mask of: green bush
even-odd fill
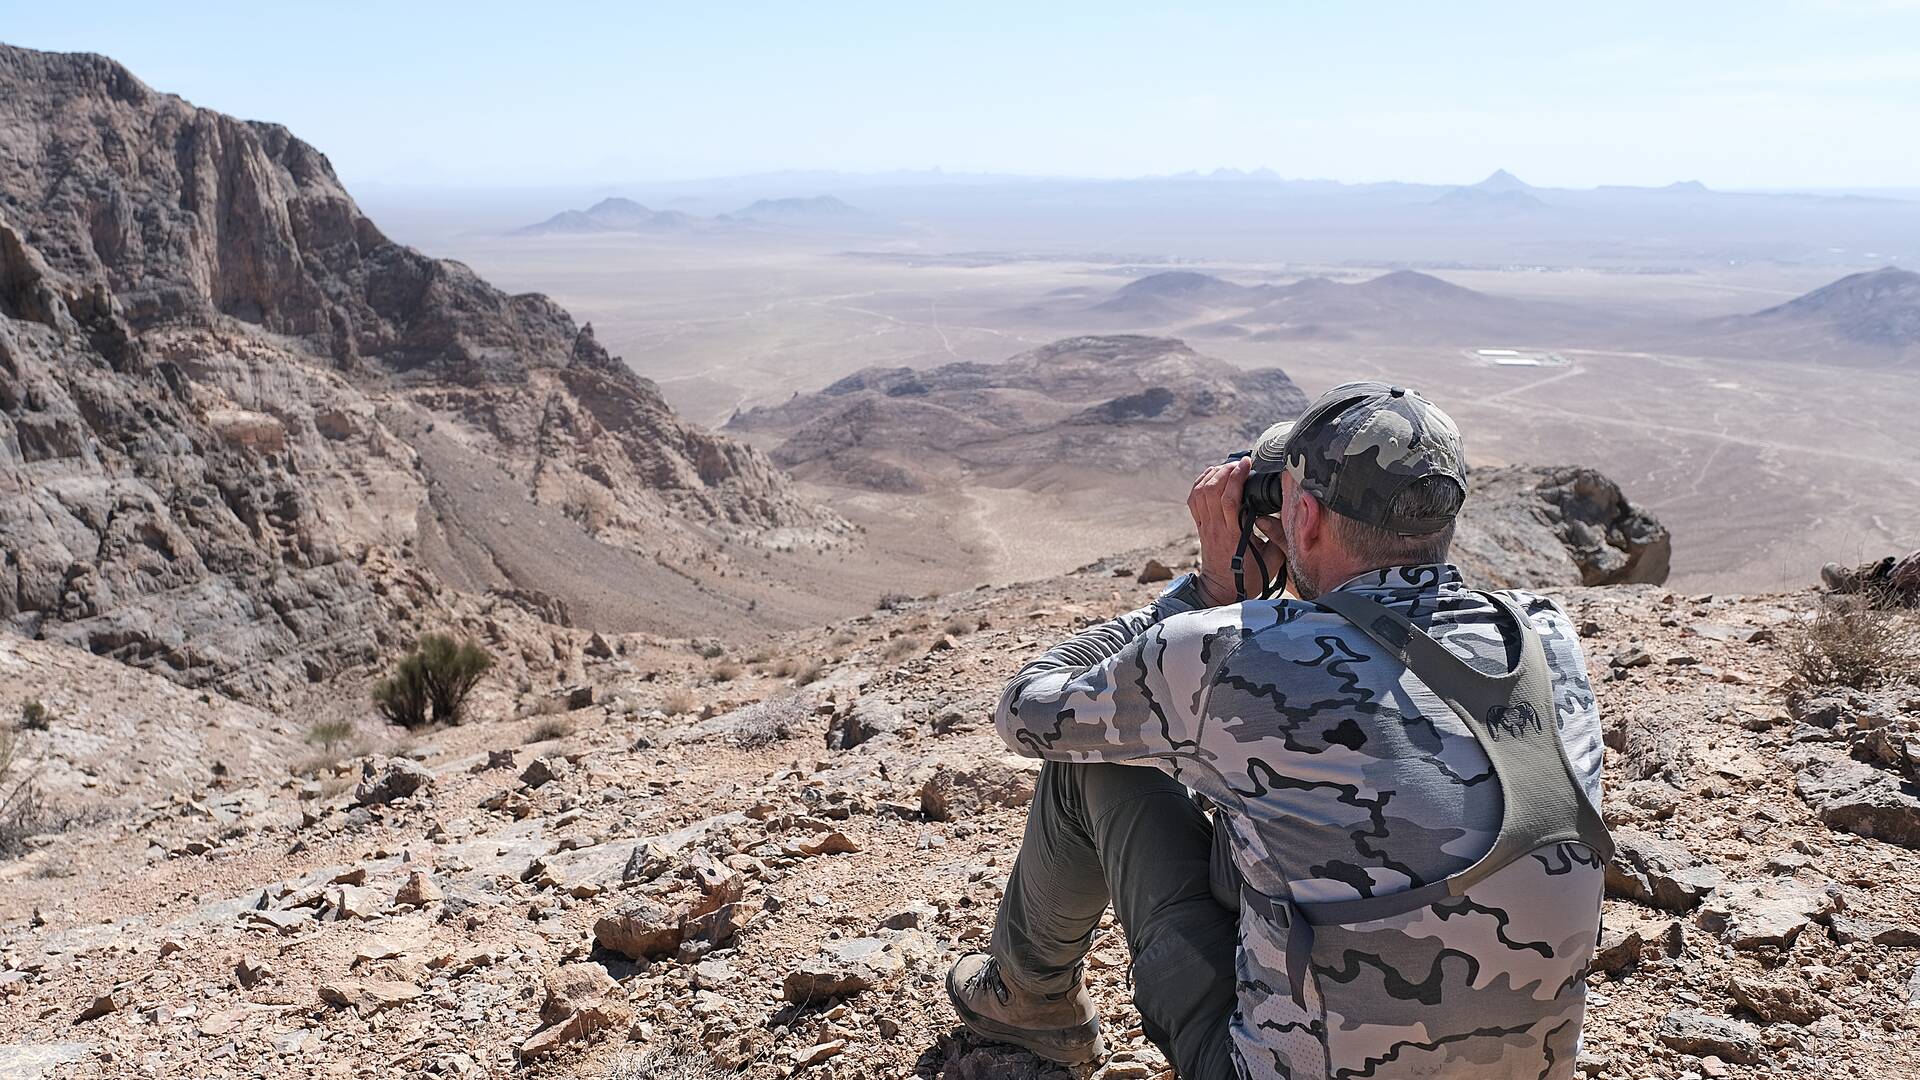
[[[19,727],[25,730],[47,731],[51,727],[52,713],[41,701],[34,699],[22,703]]]
[[[452,724],[460,723],[462,705],[492,664],[492,659],[480,646],[442,634],[428,634],[419,639],[414,650],[402,659],[392,675],[376,683],[372,696],[382,715],[390,721],[411,728],[433,723]]]
[[[305,738],[310,745],[315,745],[329,751],[351,739],[354,733],[352,722],[344,720],[330,720],[316,723],[308,729]]]

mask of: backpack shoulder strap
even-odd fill
[[[1318,925],[1358,923],[1401,914],[1462,893],[1500,869],[1540,847],[1568,841],[1584,844],[1605,860],[1612,858],[1613,844],[1599,812],[1577,780],[1560,737],[1551,677],[1540,636],[1521,611],[1495,593],[1479,593],[1513,624],[1521,642],[1520,661],[1512,670],[1494,675],[1477,670],[1400,613],[1360,594],[1336,590],[1316,598],[1316,602],[1347,619],[1390,653],[1462,719],[1490,760],[1503,796],[1502,822],[1494,846],[1474,864],[1444,879],[1392,895],[1299,906],[1306,921]]]

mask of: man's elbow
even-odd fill
[[[1030,757],[1041,757],[1032,735],[1018,717],[1021,697],[1028,680],[1016,678],[1007,685],[998,701],[994,718],[996,731],[1004,743],[1017,754]]]

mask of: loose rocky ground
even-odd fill
[[[1161,550],[1095,566],[1064,578],[913,602],[782,639],[762,656],[701,656],[712,644],[633,638],[577,642],[585,683],[575,694],[490,685],[474,722],[416,738],[373,728],[355,687],[340,686],[280,714],[283,732],[320,717],[358,716],[363,740],[388,751],[298,775],[302,748],[281,732],[247,741],[244,768],[196,757],[139,797],[105,760],[138,744],[142,727],[91,737],[111,806],[107,818],[40,839],[0,875],[0,1076],[121,1076],[1052,1077],[1065,1072],[959,1035],[940,983],[949,960],[983,941],[1016,847],[1036,764],[1008,756],[991,731],[991,702],[1017,664],[1078,626],[1141,602],[1157,588],[1131,574]],[[1647,585],[1559,592],[1582,632],[1610,734],[1608,812],[1621,841],[1590,998],[1586,1074],[1619,1079],[1696,1076],[1920,1076],[1920,807],[1910,773],[1920,694],[1910,683],[1871,693],[1786,695],[1788,646],[1813,597],[1689,598]],[[1109,929],[1099,934],[1089,971],[1115,1051],[1095,1077],[1168,1077],[1130,1009],[1125,944]],[[232,744],[220,729],[259,718],[198,705],[206,755]],[[60,715],[24,740],[28,753],[75,755]],[[0,702],[21,696],[46,656],[0,666]],[[61,672],[79,712],[101,670],[78,662]]]

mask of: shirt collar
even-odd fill
[[[1464,587],[1464,580],[1458,569],[1450,563],[1431,563],[1391,567],[1365,572],[1348,580],[1336,588],[1341,591],[1351,591],[1379,598],[1410,597],[1417,594],[1456,590]]]

